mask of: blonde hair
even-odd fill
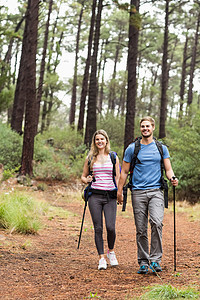
[[[149,121],[154,128],[155,126],[155,121],[152,117],[148,116],[141,118],[140,122],[140,126],[142,122],[145,121]]]
[[[105,153],[108,154],[109,154],[110,150],[110,143],[108,135],[103,129],[99,129],[101,130],[98,130],[93,134],[92,141],[90,149],[88,156],[88,158],[91,162],[91,166],[93,165],[96,160],[96,158],[99,152],[97,147],[95,143],[96,135],[100,134],[104,136],[106,139],[107,144],[106,142]]]

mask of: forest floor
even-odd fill
[[[98,271],[98,258],[94,242],[94,233],[88,207],[86,213],[83,232],[79,251],[77,247],[84,205],[81,196],[81,184],[75,184],[73,188],[65,184],[51,184],[43,191],[39,191],[32,188],[22,187],[11,182],[1,186],[0,193],[12,189],[19,189],[28,192],[30,196],[39,200],[48,202],[54,210],[42,216],[43,227],[36,235],[25,235],[13,233],[0,229],[0,299],[88,299],[92,298],[105,299],[134,299],[148,291],[148,287],[156,285],[171,285],[179,288],[194,287],[200,290],[200,220],[196,220],[189,214],[177,211],[176,218],[176,232],[177,247],[176,272],[174,271],[173,220],[172,205],[165,212],[163,232],[163,247],[162,272],[156,275],[150,271],[145,275],[137,274],[138,267],[135,234],[135,227],[131,205],[129,200],[126,212],[121,212],[121,206],[118,206],[116,227],[117,235],[115,247],[115,252],[120,265],[114,268],[108,266],[107,270]],[[63,211],[68,212],[68,217],[63,215]],[[104,233],[105,245],[106,249],[106,238]]]

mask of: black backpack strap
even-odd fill
[[[133,172],[134,168],[137,163],[140,163],[139,159],[137,157],[141,147],[140,141],[141,139],[141,137],[137,137],[139,138],[136,138],[134,142],[135,144],[135,146],[133,156],[130,164],[129,177],[128,187],[131,189],[132,187],[132,182]]]
[[[164,172],[164,164],[163,153],[163,149],[161,141],[160,143],[155,137],[154,140],[161,156],[161,176],[163,176]]]
[[[88,156],[88,163],[89,175],[93,176],[92,175],[93,173],[90,167],[91,163],[93,158],[91,157],[90,159]]]
[[[168,208],[168,186],[167,182],[164,178],[164,173],[165,167],[164,169],[164,164],[163,149],[161,141],[160,143],[155,137],[154,140],[158,149],[159,152],[161,156],[161,180],[160,178],[161,185],[161,189],[164,190],[164,196],[165,208]]]
[[[115,177],[116,175],[116,153],[112,151],[110,151],[109,156],[110,154],[111,161],[113,165],[113,181],[116,187]]]

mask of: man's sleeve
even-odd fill
[[[135,144],[133,143],[134,144],[130,144],[125,151],[124,157],[123,160],[128,163],[131,163],[132,157],[134,152]]]
[[[170,155],[168,149],[165,145],[161,146],[163,147],[163,159],[170,158]]]

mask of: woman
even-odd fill
[[[88,203],[94,227],[95,235],[95,242],[98,254],[99,254],[99,263],[98,268],[99,270],[108,268],[104,253],[103,234],[103,221],[102,212],[104,212],[105,221],[107,233],[107,239],[108,247],[107,256],[110,262],[111,266],[117,266],[118,264],[114,251],[114,247],[116,235],[115,229],[117,205],[117,186],[120,174],[119,163],[118,157],[116,155],[116,162],[115,167],[116,171],[116,175],[113,179],[113,164],[109,153],[110,151],[110,142],[107,133],[103,130],[99,130],[94,133],[92,140],[91,147],[88,157],[86,158],[81,179],[86,184],[93,181],[91,185],[92,190],[92,194],[89,198]],[[92,170],[92,175],[90,175],[90,170]]]

